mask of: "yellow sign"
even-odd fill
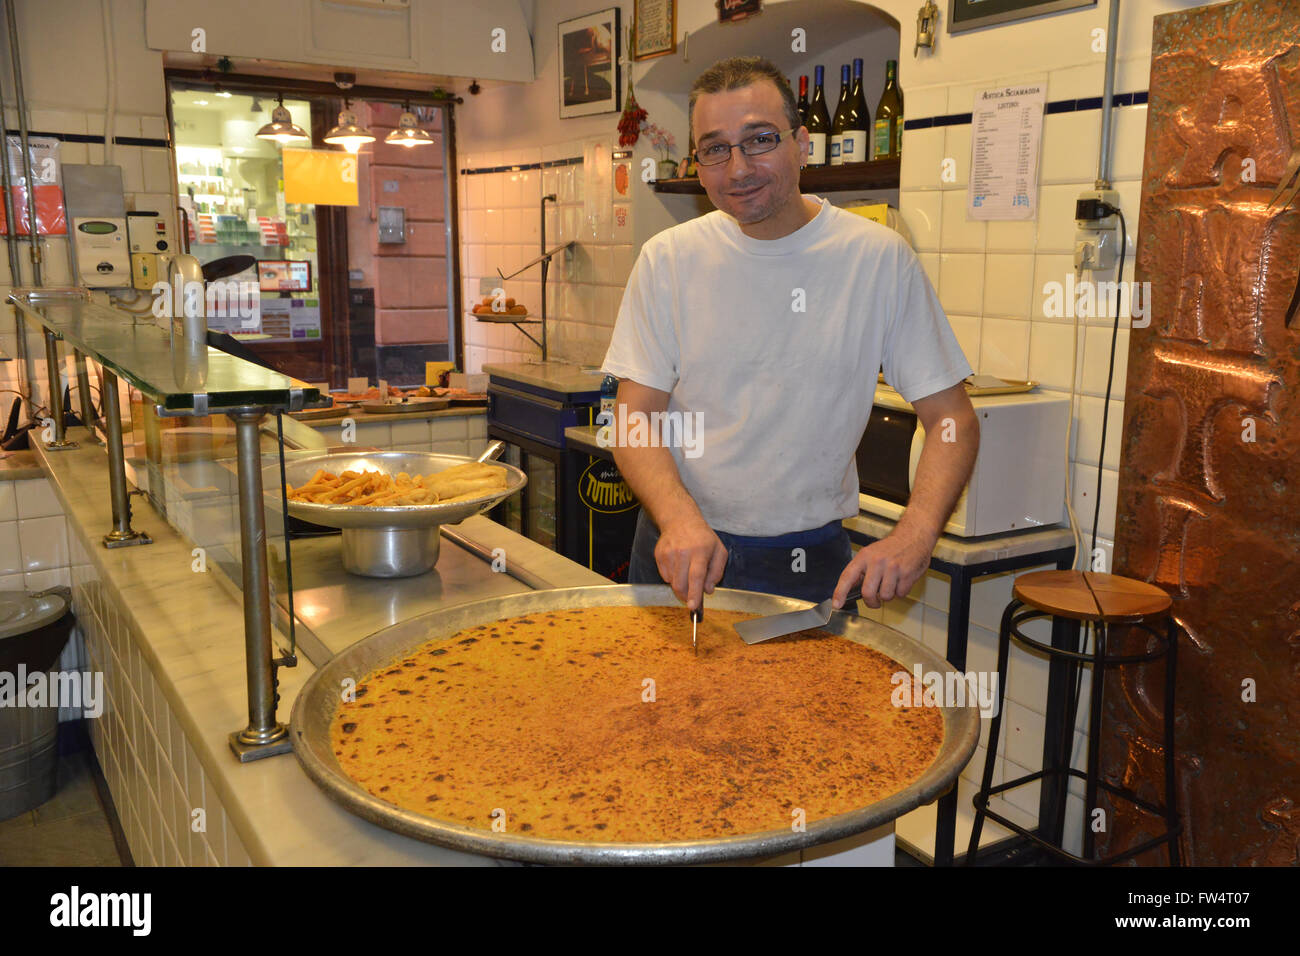
[[[883,225],[888,225],[886,216],[888,207],[887,203],[876,203],[876,204],[845,207],[847,211],[879,223]]]
[[[614,514],[630,510],[638,506],[639,502],[613,462],[595,459],[578,478],[578,499],[590,510],[606,514]]]
[[[284,149],[282,153],[285,202],[291,204],[358,205],[358,155],[331,150]]]
[[[442,372],[454,370],[455,366],[455,362],[425,362],[425,384],[429,386],[437,386]]]

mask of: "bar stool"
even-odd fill
[[[1174,715],[1177,626],[1170,611],[1172,601],[1164,591],[1147,583],[1105,573],[1070,571],[1039,571],[1020,576],[1014,583],[1013,599],[1005,609],[1000,626],[998,656],[998,710],[992,722],[981,786],[973,799],[976,812],[965,864],[975,862],[983,820],[986,816],[1063,860],[1086,865],[1107,865],[1126,860],[1166,842],[1172,867],[1180,865],[1177,839],[1182,829],[1176,810],[1174,754]],[[1166,666],[1163,715],[1165,796],[1163,807],[1139,798],[1132,790],[1102,781],[1099,766],[1102,706],[1106,670],[1163,658]],[[992,787],[992,781],[1006,689],[1007,667],[1011,640],[1065,662],[1067,694],[1058,764]],[[1055,781],[1059,798],[1054,836],[1062,832],[1068,777],[1085,780],[1085,807],[1083,855],[1078,857],[987,808],[990,797],[1046,778]],[[1164,832],[1130,849],[1095,860],[1095,836],[1087,817],[1097,805],[1098,788],[1164,820]],[[1069,766],[1077,702],[1073,690],[1078,666],[1092,664],[1087,772]],[[1154,637],[1156,649],[1142,654],[1107,654],[1108,630],[1116,623]],[[1054,635],[1063,627],[1067,638],[1048,645],[1024,635],[1019,629],[1030,620],[1052,619]],[[1078,651],[1081,623],[1091,622],[1095,637],[1092,653]]]

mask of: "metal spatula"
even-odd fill
[[[808,609],[770,615],[736,623],[734,627],[744,642],[751,645],[796,632],[823,627],[827,624],[833,611],[832,598],[828,599]],[[844,604],[845,609],[861,598],[860,587],[849,592]]]

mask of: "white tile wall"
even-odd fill
[[[901,175],[900,210],[964,351],[977,372],[1037,380],[1046,391],[1070,392],[1072,352],[1076,351],[1075,441],[1072,446],[1072,498],[1087,550],[1096,490],[1097,468],[1113,318],[1108,314],[1082,318],[1076,333],[1073,317],[1044,315],[1046,283],[1064,283],[1073,270],[1074,199],[1095,180],[1101,112],[1096,110],[1045,117],[1037,219],[1029,222],[974,222],[965,216],[970,150],[970,125],[909,131]],[[997,781],[1040,768],[1047,668],[1041,657],[1013,647]],[[1125,279],[1131,279],[1135,251],[1147,108],[1119,107],[1113,114],[1112,174],[1130,229]],[[1128,342],[1128,315],[1120,316],[1104,463],[1098,546],[1110,571]],[[996,632],[1014,575],[982,579],[973,588],[967,669],[992,671],[996,664]],[[969,112],[975,85],[960,84],[907,90],[912,117]],[[941,652],[946,641],[948,582],[931,572],[922,591],[922,639]],[[1101,64],[1056,69],[1047,74],[1049,101],[1102,94]],[[1000,804],[1010,818],[1036,816],[1037,786],[1011,792]],[[1149,59],[1122,64],[1117,92],[1146,89]],[[879,618],[907,632],[916,613],[914,600],[902,599],[881,610]],[[983,747],[961,776],[967,791],[972,790],[983,770]],[[1082,819],[1082,801],[1071,798],[1071,820]],[[1085,747],[1086,734],[1080,733],[1076,747]],[[943,161],[952,160],[946,176]]]
[[[499,281],[496,270],[509,274],[540,252],[540,196],[554,193],[558,200],[546,208],[546,239],[548,248],[570,239],[578,240],[571,254],[554,259],[547,279],[548,348],[551,358],[596,365],[603,359],[626,281],[636,256],[631,243],[616,241],[612,233],[597,235],[584,220],[585,179],[582,165],[461,176],[459,193],[463,255],[463,299],[470,305],[481,300],[480,279]],[[464,328],[467,371],[478,372],[484,362],[536,361],[541,350],[513,326],[480,323],[466,316]],[[583,156],[583,144],[579,141],[500,153],[474,152],[463,157],[463,169]],[[536,267],[504,284],[508,294],[529,307],[531,314],[541,314],[540,267]],[[540,339],[539,326],[528,326],[529,333]]]
[[[72,584],[74,609],[84,636],[89,671],[105,673],[105,711],[98,719],[88,719],[91,739],[107,781],[133,857],[138,865],[178,866],[213,865],[246,866],[251,862],[202,766],[187,740],[129,626],[79,539],[72,537]],[[202,830],[194,810],[204,810]]]

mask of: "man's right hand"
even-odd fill
[[[703,593],[710,593],[722,578],[727,560],[727,550],[717,535],[700,516],[693,516],[669,524],[662,528],[655,550],[655,558],[661,576],[690,610],[701,608]]]

